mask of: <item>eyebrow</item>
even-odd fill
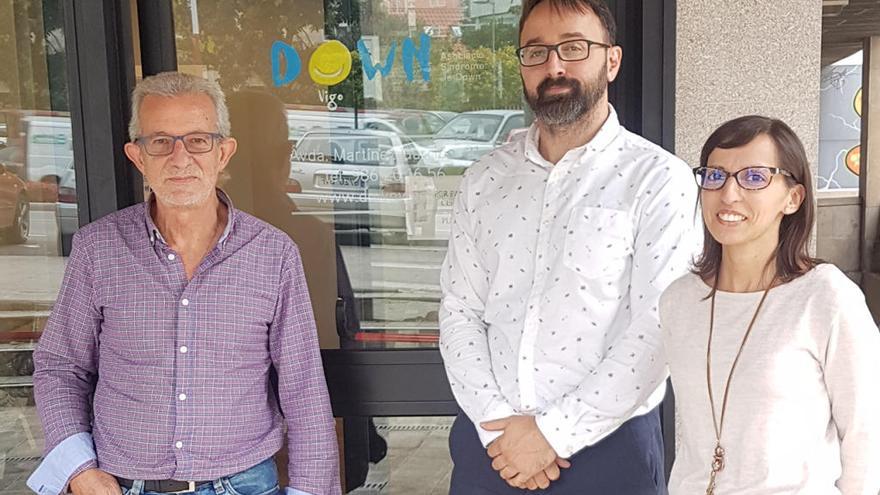
[[[724,167],[719,165],[706,165],[706,167],[724,171],[725,173],[732,174],[738,173],[740,171],[751,168],[782,168],[780,167],[776,167],[771,165],[759,164],[754,164],[752,165],[748,165],[742,168],[735,172],[731,172]]]
[[[570,32],[566,33],[562,33],[560,36],[565,40],[574,38],[581,39],[586,39],[586,37],[583,33],[579,32]],[[540,36],[539,37],[535,37],[528,40],[522,45],[524,46],[535,44],[539,44],[542,40]]]

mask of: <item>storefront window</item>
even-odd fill
[[[31,355],[59,291],[72,235],[78,229],[77,196],[68,95],[62,2],[56,0],[0,2],[0,89],[0,435],[0,493],[28,493],[24,481],[42,457],[43,439],[34,405],[32,379],[33,366]]]
[[[458,0],[342,1],[295,0],[263,2],[176,0],[174,11],[179,70],[218,80],[227,92],[231,107],[233,133],[241,145],[224,183],[237,206],[284,229],[301,246],[323,348],[388,348],[437,347],[438,336],[439,272],[450,230],[451,208],[463,173],[477,158],[523,133],[527,124],[515,51],[519,5],[501,1],[463,3]]]
[[[375,350],[438,347],[439,274],[450,232],[452,207],[463,173],[476,159],[522,134],[527,125],[515,47],[520,5],[509,1],[415,0],[282,0],[270,2],[174,0],[178,70],[219,81],[229,98],[232,132],[240,146],[227,169],[223,185],[237,207],[267,221],[289,234],[300,248],[323,349]],[[452,418],[358,418],[344,418],[346,487],[355,493],[447,493],[450,464],[446,437]],[[426,488],[423,483],[428,472],[437,485]]]

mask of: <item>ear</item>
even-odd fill
[[[126,155],[129,159],[141,173],[143,176],[145,171],[145,166],[143,162],[142,148],[136,144],[132,142],[127,142],[124,147],[124,151]]]
[[[621,46],[613,46],[607,49],[607,79],[609,83],[615,80],[619,72],[623,55]]]
[[[800,184],[796,184],[794,187],[790,188],[786,204],[783,210],[784,215],[788,215],[793,214],[799,210],[805,198],[805,190],[804,186]]]
[[[232,137],[224,138],[219,144],[220,154],[220,170],[225,169],[229,162],[231,158],[235,153],[237,149],[237,143],[236,139]]]

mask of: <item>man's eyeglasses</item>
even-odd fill
[[[730,173],[721,169],[710,167],[699,167],[693,170],[697,185],[702,189],[707,190],[718,190],[724,187],[729,177],[733,176],[740,187],[747,190],[758,190],[763,189],[769,186],[774,175],[780,174],[788,177],[794,179],[793,174],[781,168],[773,167],[758,166],[745,168],[740,170],[735,173]]]
[[[553,45],[535,44],[525,46],[518,49],[517,52],[521,65],[527,67],[537,66],[545,63],[548,59],[551,52],[555,51],[560,60],[565,61],[579,61],[587,59],[590,56],[591,46],[598,46],[604,48],[611,48],[611,45],[606,44],[584,39],[575,39]]]
[[[162,134],[155,134],[136,138],[134,141],[142,146],[148,155],[155,156],[164,156],[172,153],[177,140],[181,140],[187,152],[194,154],[206,153],[212,151],[215,140],[222,139],[223,136],[217,133],[197,132],[193,132],[184,135],[178,136]]]

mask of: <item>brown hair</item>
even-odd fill
[[[617,28],[615,19],[612,13],[606,4],[604,0],[525,0],[523,4],[521,17],[519,24],[519,32],[520,38],[526,20],[533,10],[541,3],[546,2],[550,3],[552,8],[557,12],[576,12],[582,14],[586,14],[591,12],[598,17],[606,33],[606,42],[611,45],[616,45],[616,40]]]
[[[796,212],[783,217],[779,229],[779,243],[774,254],[777,280],[783,283],[790,282],[824,261],[809,256],[809,240],[815,216],[814,198],[812,184],[812,174],[803,144],[791,128],[781,120],[755,115],[750,115],[737,118],[724,123],[709,136],[701,151],[700,167],[707,166],[709,155],[716,149],[730,149],[746,145],[760,135],[767,135],[775,144],[779,160],[778,166],[790,172],[794,177],[780,176],[790,185],[801,184],[805,191],[804,200]],[[704,225],[704,243],[702,252],[695,264],[693,272],[707,281],[716,277],[720,268],[722,256],[722,247]]]

